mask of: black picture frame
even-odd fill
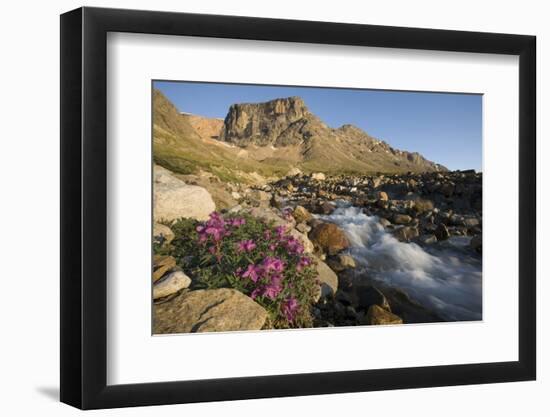
[[[337,393],[534,380],[536,376],[536,115],[536,38],[531,36],[288,20],[162,12],[93,8],[84,7],[61,15],[61,348],[61,401],[82,409],[89,409]],[[328,44],[517,55],[519,59],[519,314],[519,361],[506,362],[266,376],[107,386],[107,284],[107,122],[106,99],[107,94],[106,51],[107,32],[120,32]]]

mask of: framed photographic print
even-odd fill
[[[61,401],[85,409],[533,380],[536,374],[535,259],[535,38],[531,36],[82,7],[61,16],[61,239]]]

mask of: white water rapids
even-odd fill
[[[397,240],[380,225],[378,217],[365,215],[359,208],[350,206],[346,207],[339,206],[331,215],[318,217],[339,225],[346,232],[351,244],[349,251],[356,261],[359,276],[363,269],[368,276],[386,286],[399,288],[405,291],[410,297],[426,307],[436,312],[446,320],[452,321],[461,320],[482,320],[482,270],[481,259],[468,249],[469,238],[454,237],[444,242],[440,242],[424,248],[414,243],[404,243]]]

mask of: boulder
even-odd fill
[[[268,205],[272,197],[273,196],[269,193],[265,191],[257,189],[254,189],[249,192],[247,196],[250,201],[258,203],[258,205]]]
[[[352,288],[352,293],[351,298],[353,306],[354,305],[359,309],[368,309],[371,305],[376,305],[380,306],[386,310],[391,311],[390,305],[383,293],[376,287],[371,285],[360,285]]]
[[[153,326],[155,334],[230,331],[259,330],[263,327],[267,318],[266,310],[249,297],[234,289],[215,289],[213,290],[202,290],[183,292],[166,303],[156,304],[154,308]]]
[[[379,223],[385,228],[389,226],[391,226],[391,222],[385,218],[381,217],[379,219]]]
[[[293,216],[297,223],[306,223],[312,219],[312,216],[307,209],[301,206],[297,206],[294,210],[293,212]]]
[[[296,229],[300,232],[306,234],[310,232],[311,231],[311,227],[305,223],[300,223],[296,225]]]
[[[403,320],[398,316],[386,310],[378,305],[372,305],[368,310],[366,315],[364,319],[364,324],[373,325],[382,325],[403,324]]]
[[[377,199],[380,201],[388,201],[389,199],[388,195],[387,193],[383,191],[379,191],[377,194]]]
[[[152,278],[154,283],[157,281],[165,275],[165,274],[176,266],[176,260],[171,256],[155,255],[153,259],[153,273]]]
[[[321,213],[325,215],[329,215],[333,213],[336,208],[336,207],[333,203],[325,201],[326,202],[321,203],[319,207]]]
[[[313,244],[324,252],[330,255],[334,255],[349,247],[349,241],[343,231],[336,224],[330,223],[320,223],[313,228],[309,235],[309,237]]]
[[[154,202],[153,215],[156,222],[161,220],[170,221],[182,218],[193,218],[199,220],[207,220],[210,213],[217,209],[212,198],[206,189],[198,186],[187,184],[174,176],[171,172],[159,166],[155,166],[154,171],[153,198]]]
[[[437,242],[437,239],[435,235],[433,234],[427,234],[420,236],[417,240],[418,242],[422,244],[427,245],[433,244]]]
[[[161,279],[155,282],[153,289],[153,298],[156,299],[168,296],[173,294],[183,289],[188,288],[191,283],[191,280],[186,274],[179,270],[170,273],[166,275]]]
[[[341,254],[328,258],[327,262],[331,269],[337,272],[343,271],[347,269],[352,269],[356,267],[355,261],[350,255]]]
[[[418,228],[409,226],[404,226],[397,229],[393,232],[393,236],[400,241],[404,242],[408,242],[419,236]]]
[[[317,301],[321,296],[322,297],[333,295],[337,292],[338,288],[338,277],[332,269],[325,263],[317,258],[316,263],[316,270],[318,274],[317,278],[320,283],[320,288],[318,296],[316,297]]]
[[[173,240],[175,236],[171,229],[167,226],[159,223],[154,223],[153,230],[153,236],[155,241],[160,242],[164,245],[169,244]]]
[[[398,225],[402,225],[410,223],[412,221],[412,217],[408,215],[404,214],[395,214],[393,218],[393,223]]]
[[[434,209],[434,205],[432,201],[430,200],[421,199],[418,199],[414,200],[414,204],[415,203],[413,207],[414,211],[418,213],[419,214],[431,211]]]

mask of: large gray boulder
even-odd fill
[[[157,222],[161,220],[170,221],[182,218],[193,218],[199,220],[207,220],[210,213],[216,210],[215,204],[207,190],[201,187],[187,184],[174,176],[171,172],[159,166],[154,166],[154,182],[153,186],[154,196],[154,207],[153,212],[154,218]]]
[[[155,334],[205,332],[255,330],[261,330],[267,318],[266,310],[249,297],[234,289],[215,289],[213,290],[200,290],[183,292],[166,303],[156,304],[154,308],[153,326]]]

